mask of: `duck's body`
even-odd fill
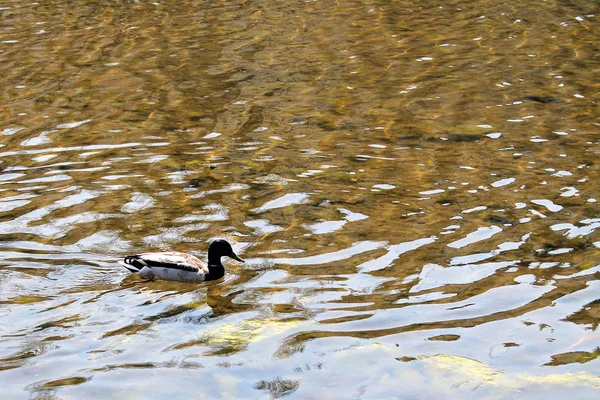
[[[230,244],[224,240],[218,239],[211,244],[208,251],[208,264],[206,264],[196,257],[187,253],[175,252],[167,252],[145,253],[130,256],[126,256],[120,263],[131,272],[146,278],[186,282],[200,282],[219,279],[223,277],[225,272],[224,267],[221,262],[221,256],[227,256],[237,260],[243,262],[233,251]]]
[[[224,269],[222,265],[210,268],[195,256],[186,253],[174,252],[158,252],[156,253],[143,253],[126,257],[120,263],[130,271],[144,278],[188,282],[202,282],[208,280],[220,279],[224,274]]]

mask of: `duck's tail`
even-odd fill
[[[120,260],[119,263],[120,264],[131,272],[134,273],[138,273],[144,266],[144,265],[139,259],[139,257],[135,256],[128,256],[123,259],[125,260]]]

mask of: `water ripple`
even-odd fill
[[[18,0],[2,7],[0,81],[4,92],[0,117],[0,367],[5,398],[114,398],[142,393],[151,398],[198,396],[191,382],[203,373],[205,398],[330,398],[387,398],[402,387],[402,397],[483,398],[597,397],[600,221],[598,217],[597,118],[597,8],[593,2],[532,3],[452,2],[437,8],[414,2],[368,4],[352,0],[339,7],[329,2],[186,2],[107,4],[84,2],[26,3]],[[195,285],[138,278],[115,262],[126,254],[162,250],[190,252],[206,262],[209,242],[226,237],[246,263],[225,262],[225,279]]]

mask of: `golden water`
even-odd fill
[[[120,1],[31,2],[8,0],[0,4],[0,390],[2,399],[160,398],[234,398],[365,399],[557,397],[592,398],[600,387],[600,280],[599,144],[600,120],[600,8],[595,1],[460,2],[398,1]],[[200,285],[142,280],[130,275],[115,262],[126,253],[161,250],[187,251],[204,258],[210,239],[226,237],[247,263],[228,263],[226,279]]]

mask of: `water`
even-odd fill
[[[548,1],[511,3],[479,2],[261,2],[70,2],[34,3],[15,0],[1,5],[0,48],[0,169],[0,386],[5,399],[158,398],[429,398],[433,396],[470,398],[547,397],[593,398],[600,387],[599,339],[600,235],[598,148],[599,11],[597,2]],[[188,251],[204,259],[210,239],[226,237],[247,263],[229,262],[224,280],[199,285],[137,279],[115,262],[125,254],[157,250]]]

